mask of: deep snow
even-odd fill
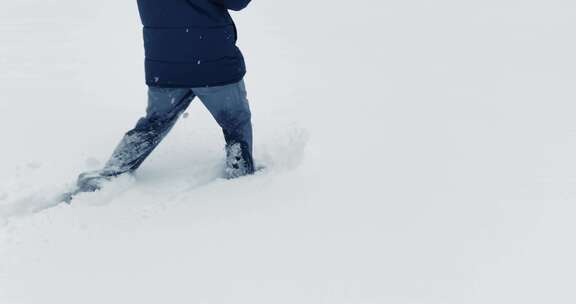
[[[0,2],[0,129],[2,133],[0,168],[0,304],[53,303],[292,303],[575,303],[576,246],[573,241],[576,192],[575,52],[576,4],[570,1],[372,1],[254,1],[246,11],[235,14],[249,70],[247,81],[256,132],[256,160],[267,168],[255,176],[229,181],[218,178],[223,162],[223,138],[208,112],[197,101],[135,177],[120,178],[99,193],[83,195],[71,205],[53,206],[52,197],[69,185],[80,171],[101,166],[120,138],[144,111],[143,55],[139,20],[134,1],[100,1],[97,5],[73,0],[23,0]]]

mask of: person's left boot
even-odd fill
[[[96,192],[102,188],[104,182],[112,180],[112,176],[104,174],[102,171],[92,171],[90,172],[82,173],[78,178],[76,186],[78,192]]]
[[[99,191],[102,187],[104,182],[111,180],[112,177],[103,174],[102,171],[93,171],[80,174],[78,178],[75,186],[73,190],[64,193],[60,195],[57,199],[60,201],[70,204],[73,199],[77,195],[81,193],[86,193]]]
[[[234,143],[226,146],[226,159],[225,176],[227,179],[231,179],[253,174],[255,171],[253,158],[249,150],[247,145],[242,143]]]

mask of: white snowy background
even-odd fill
[[[198,101],[194,103],[175,129],[133,178],[120,178],[100,192],[81,196],[71,205],[53,206],[53,197],[72,183],[79,172],[100,167],[121,137],[145,111],[141,30],[135,1],[2,0],[0,8],[0,304],[74,303],[321,304],[576,303],[576,159],[576,2],[567,0],[407,1],[360,0],[356,1],[254,1],[245,11],[235,14],[249,71],[246,80],[254,116],[257,162],[267,168],[255,176],[229,181],[218,178],[223,165],[223,139],[215,122]]]

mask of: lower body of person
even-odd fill
[[[131,173],[138,169],[141,165],[173,127],[177,121],[195,97],[199,98],[213,116],[223,130],[226,146],[226,164],[224,174],[226,178],[234,178],[246,175],[253,174],[255,170],[253,158],[253,139],[251,119],[251,113],[247,97],[244,81],[223,86],[192,88],[175,88],[149,87],[148,96],[148,105],[145,117],[141,118],[133,129],[127,132],[104,167],[100,170],[81,174],[78,179],[76,193],[98,191],[101,187],[103,182],[123,174]]]

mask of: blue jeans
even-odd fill
[[[195,97],[199,98],[222,128],[227,146],[228,159],[226,164],[234,167],[231,169],[242,169],[236,173],[232,172],[233,177],[254,173],[254,167],[252,155],[253,145],[253,139],[251,119],[251,113],[247,97],[244,81],[223,86],[194,88],[169,88],[149,87],[148,96],[148,105],[146,115],[137,122],[136,126],[125,135],[100,174],[107,177],[115,176],[136,170],[152,152],[173,127],[179,118]],[[240,164],[241,168],[237,168]]]

